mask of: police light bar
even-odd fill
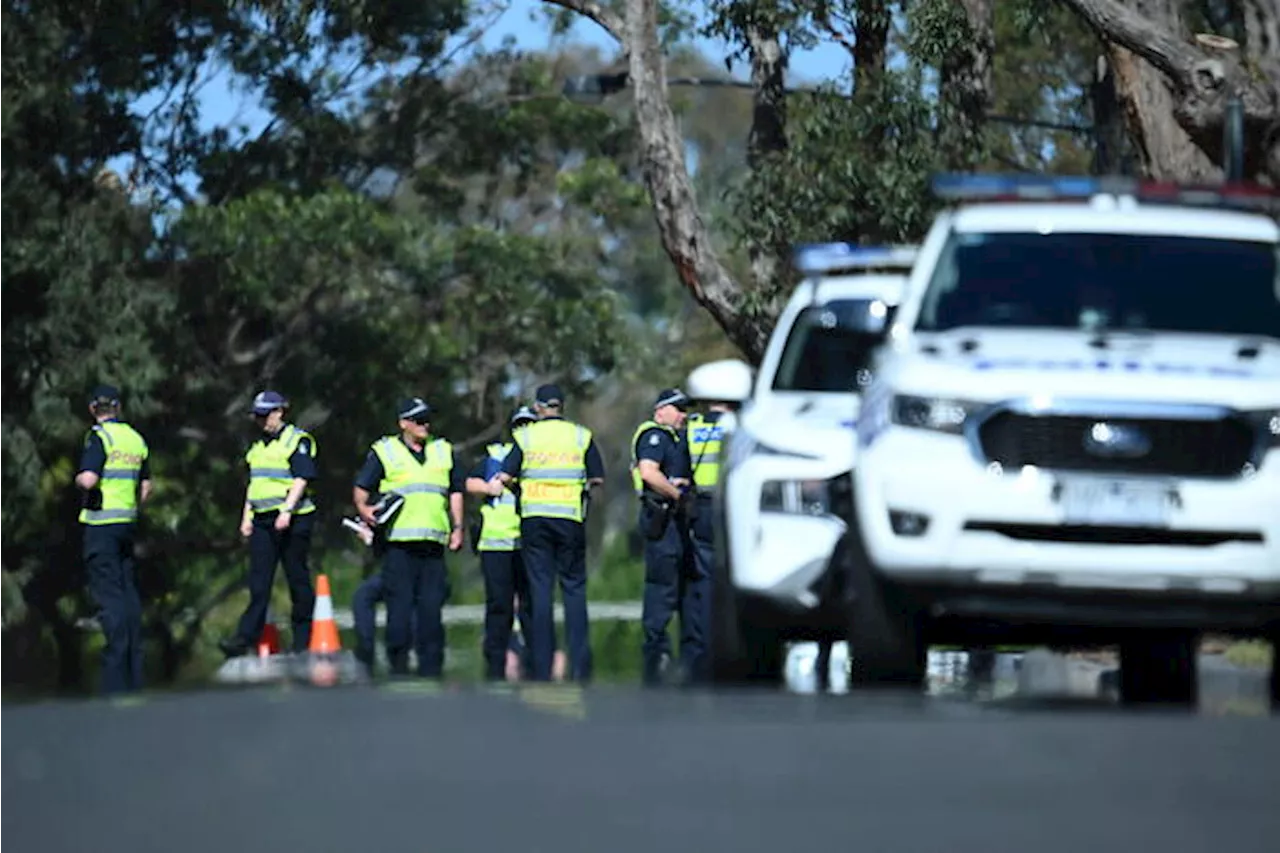
[[[843,271],[888,268],[904,271],[909,271],[915,263],[919,249],[914,246],[867,247],[845,242],[800,245],[794,250],[793,261],[795,268],[806,275]]]
[[[939,198],[956,201],[1076,201],[1097,196],[1127,196],[1141,202],[1181,205],[1238,208],[1280,212],[1280,190],[1252,184],[1188,185],[1165,182],[1154,182],[1119,176],[1051,176],[1016,174],[966,174],[946,173],[933,176],[932,191]]]

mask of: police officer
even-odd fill
[[[106,640],[102,656],[102,690],[109,694],[138,690],[142,687],[141,602],[135,578],[133,547],[139,507],[149,499],[152,488],[149,467],[149,448],[144,438],[130,425],[120,420],[122,406],[117,388],[100,384],[90,394],[89,411],[95,422],[85,438],[75,484],[82,491],[83,507],[78,518],[83,527],[83,557],[87,568],[89,592],[100,610],[99,618]]]
[[[691,621],[704,638],[709,636],[711,617],[711,580],[713,576],[714,542],[712,500],[720,477],[721,450],[726,426],[731,420],[731,408],[727,403],[711,401],[706,415],[696,412],[689,415],[685,423],[688,453],[691,463],[696,505],[690,521],[690,528],[694,575],[689,605],[696,615]],[[709,656],[703,653],[689,675],[693,680],[701,682],[709,679]]]
[[[443,675],[445,635],[441,612],[450,592],[444,550],[458,551],[462,545],[463,471],[451,442],[430,436],[431,409],[420,396],[402,400],[397,410],[400,433],[375,440],[355,481],[353,500],[356,510],[371,529],[379,525],[370,496],[396,494],[404,498],[403,506],[384,526],[385,547],[382,574],[387,611],[385,642],[392,675],[408,674],[408,652],[412,641],[410,613],[416,610],[418,675],[434,679]]]
[[[472,471],[465,484],[468,493],[487,497],[481,508],[481,523],[476,549],[480,556],[486,596],[485,624],[483,646],[487,680],[502,680],[506,674],[506,656],[512,641],[512,629],[517,595],[524,602],[528,601],[528,580],[521,555],[521,521],[514,492],[505,486],[496,498],[489,495],[489,482],[497,476],[503,461],[514,445],[509,442],[493,442],[485,447],[485,456]],[[513,413],[509,421],[512,431],[537,420],[534,411],[523,405]],[[520,618],[527,632],[529,622],[523,611]]]
[[[241,618],[235,635],[218,643],[228,658],[243,655],[256,644],[263,630],[277,566],[282,562],[291,598],[292,648],[296,653],[308,650],[315,599],[308,560],[316,509],[311,487],[318,474],[316,439],[308,432],[284,421],[290,403],[277,391],[265,390],[255,396],[250,410],[263,433],[244,454],[249,474],[240,530],[250,547],[249,591],[251,599]]]
[[[497,497],[502,487],[518,477],[523,560],[529,579],[532,620],[529,641],[533,681],[551,680],[555,625],[553,611],[554,581],[558,574],[563,601],[571,681],[589,681],[592,671],[586,592],[586,540],[584,524],[590,488],[603,483],[604,463],[590,429],[562,417],[564,396],[558,386],[549,383],[536,389],[534,408],[539,420],[513,432],[514,448],[507,454],[497,480],[491,481],[488,494]]]
[[[667,629],[677,606],[680,610],[681,633],[680,650],[685,677],[692,678],[705,667],[707,621],[702,614],[706,583],[699,583],[694,570],[687,509],[695,500],[690,488],[692,471],[688,447],[681,434],[687,415],[689,398],[677,388],[664,389],[654,402],[652,418],[640,424],[633,435],[631,446],[633,486],[640,500],[638,525],[645,542],[645,578],[642,609],[643,640],[642,653],[642,679],[650,686],[661,682],[666,661],[671,657]]]

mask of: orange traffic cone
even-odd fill
[[[274,622],[274,617],[269,607],[262,633],[257,645],[258,657],[265,658],[281,653],[279,631]]]
[[[334,617],[329,581],[326,574],[320,574],[317,579],[316,598],[309,647],[310,653],[327,654],[335,654],[342,649],[338,630]]]

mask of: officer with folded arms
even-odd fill
[[[644,540],[645,576],[642,609],[642,679],[647,686],[662,682],[667,659],[671,659],[668,625],[679,607],[681,628],[680,654],[685,678],[692,679],[705,668],[708,624],[702,613],[710,607],[702,600],[709,595],[708,584],[697,579],[689,531],[690,517],[696,504],[691,487],[691,460],[682,433],[690,400],[679,388],[664,389],[654,402],[652,418],[641,423],[633,435],[631,446],[633,486],[640,501],[638,526]]]
[[[385,540],[382,575],[387,612],[385,640],[392,675],[408,675],[408,651],[415,638],[419,676],[439,679],[443,673],[445,638],[442,611],[450,591],[444,550],[459,551],[463,543],[464,470],[450,441],[430,437],[431,409],[420,396],[402,400],[397,410],[399,434],[387,435],[374,442],[355,481],[352,503],[366,525],[380,531]],[[371,500],[375,493],[390,503],[401,497],[404,501],[392,517],[381,516]],[[412,637],[410,613],[416,611],[416,638]]]

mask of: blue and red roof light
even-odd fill
[[[805,274],[816,274],[833,272],[887,268],[907,272],[914,265],[918,252],[915,246],[862,246],[846,242],[804,244],[796,246],[793,255],[793,262],[796,269]]]
[[[947,173],[933,176],[932,191],[935,196],[952,201],[1077,201],[1097,196],[1129,196],[1140,202],[1262,210],[1280,213],[1280,189],[1253,184],[1184,185],[1168,182],[1156,182],[1118,176],[1052,176],[1017,174],[977,174]]]

